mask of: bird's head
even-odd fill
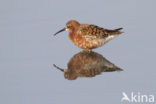
[[[71,20],[67,22],[65,27],[54,34],[54,36],[57,34],[66,30],[67,31],[70,33],[73,33],[79,28],[80,24],[80,23],[74,20]]]

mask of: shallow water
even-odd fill
[[[84,104],[88,103],[92,104],[99,103],[108,103],[112,104],[114,103],[121,104],[122,92],[124,92],[129,96],[133,91],[136,95],[137,93],[150,95],[148,94],[156,95],[156,85],[155,78],[156,68],[155,63],[156,61],[155,57],[156,50],[155,46],[156,42],[156,36],[154,32],[156,25],[155,21],[156,15],[154,12],[156,8],[154,0],[148,1],[143,0],[133,1],[134,0],[128,1],[123,0],[115,1],[83,1],[79,0],[78,2],[70,1],[36,1],[38,2],[28,0],[24,1],[9,1],[4,0],[0,5],[1,16],[0,17],[0,60],[0,104],[28,104],[32,103],[41,104],[57,104],[61,103],[78,104]],[[86,74],[81,74],[77,75],[76,80],[69,80],[63,76],[65,74],[53,66],[54,63],[61,68],[68,69],[68,65],[67,65],[72,57],[82,51],[82,50],[73,45],[67,36],[67,32],[61,33],[55,37],[52,35],[64,26],[66,22],[71,19],[75,19],[83,23],[87,23],[99,25],[99,26],[112,29],[114,28],[123,27],[124,33],[98,49],[92,50],[102,56],[101,60],[106,60],[124,71],[102,72],[95,76],[96,70],[87,75],[87,76],[92,75],[91,77],[86,77]],[[97,67],[93,68],[101,71],[101,64]],[[91,62],[98,62],[95,58],[91,58]],[[79,67],[77,73],[79,73],[80,69]],[[76,3],[76,6],[72,5]],[[84,66],[86,70],[86,66]]]

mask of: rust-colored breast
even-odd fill
[[[97,45],[93,43],[93,41],[92,40],[88,40],[80,33],[78,34],[69,34],[69,37],[72,42],[77,46],[82,49],[92,49],[97,47]]]

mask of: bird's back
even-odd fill
[[[123,28],[114,29],[114,30],[105,29],[95,25],[89,24],[81,24],[78,30],[78,32],[80,32],[84,35],[97,36],[95,37],[103,38],[107,37],[111,35],[118,35],[122,33],[122,32],[119,31]]]

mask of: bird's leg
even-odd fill
[[[85,49],[82,51],[90,53],[91,51],[91,49]]]

